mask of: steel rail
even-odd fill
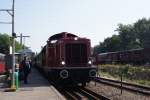
[[[149,87],[141,86],[142,85],[133,84],[125,82],[122,82],[123,85],[122,88],[129,91],[136,92],[147,95],[150,95],[150,91]],[[103,78],[101,78],[97,77],[93,79],[94,81],[105,84],[119,88],[121,88],[121,84],[120,86],[121,82],[120,81],[114,80]]]
[[[91,100],[111,100],[109,98],[103,95],[97,93],[84,87],[79,86],[73,87],[59,87],[55,86],[56,89],[66,97],[66,99],[73,100],[90,99],[89,100],[93,99]]]

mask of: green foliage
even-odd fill
[[[1,34],[0,32],[0,53],[4,53],[5,54],[9,53],[9,48],[12,43],[11,37],[7,34]],[[22,48],[22,47],[16,40],[15,42],[15,50],[16,52]]]
[[[95,55],[101,52],[100,51],[99,49],[100,49],[99,45],[96,45],[93,49],[93,55]]]
[[[116,30],[118,33],[118,35],[114,35],[111,37],[106,38],[104,41],[105,42],[100,42],[100,44],[94,47],[94,54],[96,54],[104,52],[111,52],[116,51],[127,50],[141,48],[150,48],[150,19],[143,18],[132,24],[125,25],[121,24],[119,24],[117,29]]]
[[[134,31],[134,29],[132,25],[125,25],[119,24],[118,27],[117,32],[118,30],[119,35],[118,35],[120,38],[120,42],[121,40],[120,45],[120,50],[124,50],[135,49],[139,47],[137,43],[136,45],[136,37],[137,39],[136,34]]]
[[[0,53],[9,53],[9,47],[11,43],[10,38],[10,36],[6,34],[1,34],[0,32]]]
[[[139,20],[135,23],[134,24],[134,31],[135,31],[137,35],[137,39],[138,37],[140,44],[141,42],[141,46],[145,48],[149,48],[150,46],[150,19],[146,19],[144,18]]]
[[[16,52],[23,48],[23,47],[19,42],[15,41],[15,50]]]
[[[101,76],[105,76],[106,78],[106,75],[110,77],[112,77],[120,79],[121,73],[122,75],[124,80],[128,80],[129,81],[133,80],[139,83],[150,84],[150,68],[146,68],[142,66],[138,66],[137,68],[137,66],[127,65],[102,65],[100,66],[99,67],[99,71]],[[105,75],[102,75],[103,74]]]
[[[98,45],[94,47],[94,54],[96,54],[104,52],[113,52],[118,50],[119,47],[120,49],[120,44],[121,42],[120,37],[116,36],[118,35],[113,35],[113,36],[109,38],[109,37],[104,40],[104,42],[102,42]]]
[[[123,75],[123,76],[127,76],[128,71],[129,67],[119,67],[118,72],[120,76]]]

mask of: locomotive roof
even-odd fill
[[[54,35],[49,38],[50,42],[52,40],[58,40],[64,38],[79,37],[71,33],[63,32],[61,33],[59,33]]]

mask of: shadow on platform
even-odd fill
[[[40,87],[43,86],[41,87],[45,86],[49,86],[52,85],[48,82],[49,81],[45,79],[47,78],[45,78],[37,71],[38,70],[33,67],[31,72],[28,77],[28,84],[24,84],[24,81],[20,81],[20,83],[19,88],[30,87]]]

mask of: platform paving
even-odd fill
[[[19,89],[15,92],[6,92],[0,91],[0,100],[65,100],[65,98],[51,85],[50,84],[45,78],[43,78],[35,68],[32,68],[32,71],[30,75],[29,76],[28,81],[29,79],[29,84],[25,84],[22,82],[21,81]]]

